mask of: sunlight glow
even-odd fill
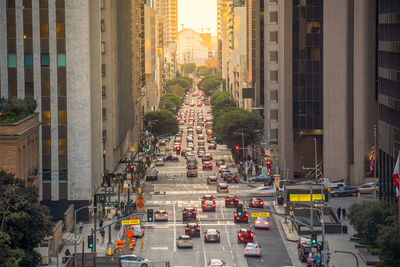
[[[178,27],[179,31],[182,30],[182,23],[184,28],[190,28],[196,31],[201,32],[201,27],[203,27],[203,32],[209,32],[213,35],[217,35],[217,0],[178,0]]]

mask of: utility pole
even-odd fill
[[[315,137],[313,138],[314,142],[315,146],[314,144],[315,152],[314,151],[315,155],[315,180],[317,183],[318,178],[317,171],[317,163],[318,165],[317,160],[317,142]]]

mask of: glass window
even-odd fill
[[[25,82],[25,96],[28,97],[32,97],[34,94],[34,89],[33,82]]]
[[[308,34],[315,33],[320,33],[320,21],[308,21],[307,24],[307,32]]]
[[[51,121],[50,110],[43,110],[42,113],[42,121],[44,125],[50,125],[51,123]],[[43,153],[45,153],[44,151]]]
[[[58,111],[59,113],[59,125],[66,125],[67,123],[67,114],[66,110],[60,110]]]
[[[41,66],[44,67],[49,67],[49,54],[47,53],[42,53],[41,56]]]
[[[64,54],[58,54],[57,57],[57,66],[60,67],[66,67],[66,55]]]
[[[46,181],[50,181],[51,183],[51,169],[43,168],[42,172],[43,180],[44,184]]]
[[[106,74],[106,65],[104,64],[102,64],[101,68],[102,76],[104,77]]]
[[[32,37],[32,24],[24,24],[24,39],[28,39],[27,38],[31,39]]]
[[[25,53],[24,56],[24,66],[27,67],[33,67],[33,54],[31,53]]]
[[[8,54],[8,67],[11,68],[16,68],[16,54]]]
[[[277,23],[278,19],[278,12],[270,12],[270,22],[274,22]]]
[[[47,24],[40,24],[40,37],[43,38],[48,38],[49,36],[49,25]]]
[[[104,9],[104,0],[100,0],[100,8],[103,9]]]
[[[32,8],[32,1],[30,0],[23,0],[23,8]]]
[[[66,82],[59,82],[58,85],[58,96],[66,96]]]
[[[56,0],[56,8],[65,8],[65,1],[63,0]]]
[[[43,142],[43,147],[42,145],[43,153],[51,153],[51,140],[49,139],[44,139]]]
[[[56,27],[56,38],[61,39],[65,38],[65,24],[57,24]]]
[[[101,19],[101,32],[105,32],[105,23],[104,19]]]
[[[7,27],[7,36],[10,38],[15,38],[16,36],[16,25],[14,24],[8,24]]]
[[[7,8],[15,8],[15,0],[7,0],[6,4]]]
[[[102,86],[102,96],[105,97],[106,95],[106,86]]]
[[[50,96],[50,82],[42,82],[42,96]]]
[[[17,82],[9,82],[8,85],[8,93],[9,97],[16,97],[17,95]]]
[[[105,54],[106,50],[106,46],[105,42],[101,42],[101,53],[104,54]]]
[[[48,0],[40,0],[40,8],[48,8]]]
[[[67,153],[67,140],[65,139],[59,139],[59,154],[63,154]]]

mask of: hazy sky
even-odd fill
[[[201,27],[204,27],[204,31],[205,32],[211,32],[213,36],[217,34],[217,5],[216,0],[178,0],[178,22],[179,32],[182,28],[182,24],[184,24],[184,28],[191,28],[199,32]],[[205,29],[206,28],[211,28],[209,29]]]

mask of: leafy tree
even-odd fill
[[[161,108],[165,105],[165,108],[171,111],[172,112],[176,112],[179,108],[181,105],[183,101],[182,98],[175,94],[171,93],[167,93],[163,95],[162,95],[160,99],[160,103],[159,104]]]
[[[215,105],[215,102],[218,98],[223,97],[231,97],[231,94],[225,91],[220,91],[222,92],[217,92],[212,94],[210,97],[210,103],[212,106]]]
[[[163,135],[174,135],[178,132],[179,128],[178,123],[174,117],[173,118],[173,113],[168,110],[164,109],[160,110],[146,113],[144,117],[144,122],[146,126],[146,127],[150,125],[151,122],[151,127],[149,127],[151,133],[156,136]]]
[[[383,260],[383,266],[400,266],[400,255],[399,251],[400,243],[400,227],[396,222],[391,226],[385,226],[380,228],[378,237],[376,240],[377,245],[379,249],[378,250],[380,259]]]
[[[172,93],[177,95],[181,97],[183,97],[186,93],[183,87],[182,87],[178,85],[173,85],[169,87],[165,90],[169,93]]]
[[[24,99],[20,99],[12,98],[8,99],[2,98],[0,101],[0,123],[14,123],[34,113],[37,107],[37,103],[33,97],[28,97]]]
[[[198,86],[200,90],[204,91],[206,95],[210,95],[222,85],[220,84],[224,84],[226,82],[225,81],[220,75],[216,74],[212,74],[205,77],[199,82]]]
[[[214,121],[214,128],[217,136],[220,137],[223,142],[229,146],[227,147],[233,147],[238,144],[242,144],[242,137],[241,133],[243,132],[245,146],[254,143],[258,141],[259,135],[263,128],[263,120],[259,114],[246,110],[239,108],[226,108],[224,112],[219,115]]]
[[[237,105],[236,101],[233,98],[230,94],[227,95],[223,94],[225,95],[221,95],[218,97],[213,99],[212,110],[214,116],[216,116],[222,108],[223,109],[229,107],[236,107]]]
[[[196,69],[196,73],[200,76],[205,76],[213,74],[219,74],[219,70],[216,68],[209,68],[205,66],[200,66]]]
[[[40,255],[34,249],[46,236],[51,234],[51,229],[52,225],[48,209],[44,206],[40,206],[37,189],[31,186],[26,186],[24,181],[20,179],[16,179],[13,174],[0,169],[0,219],[1,223],[0,228],[0,266],[37,266],[40,261]]]
[[[186,74],[190,74],[195,72],[196,68],[196,64],[194,63],[186,63],[181,66],[182,72],[184,72]]]
[[[177,85],[178,85],[186,89],[190,87],[193,83],[193,80],[191,78],[185,77],[178,77],[167,81],[166,84],[166,91],[170,86]]]

